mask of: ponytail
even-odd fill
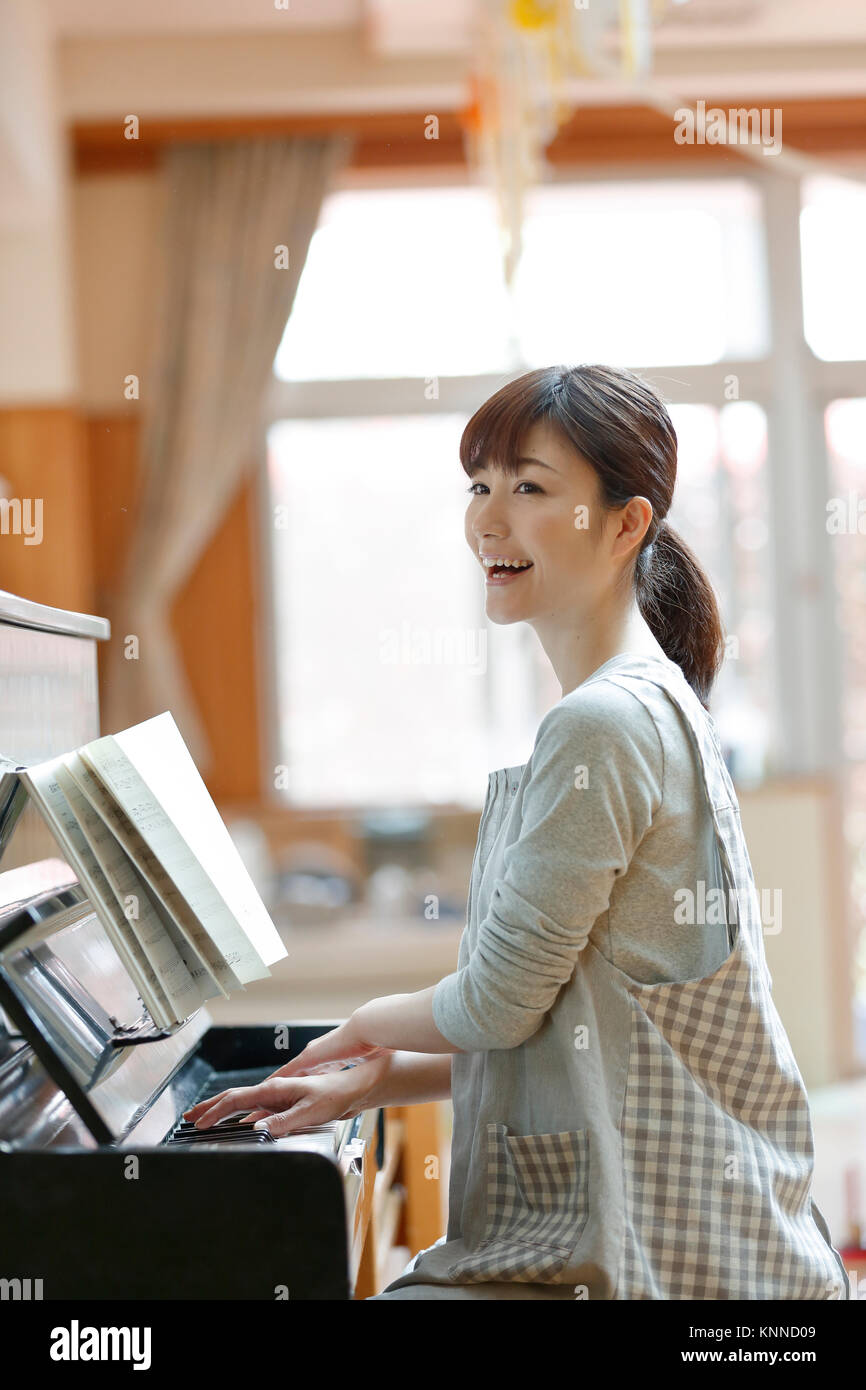
[[[668,658],[678,664],[703,705],[707,708],[711,689],[723,659],[725,639],[714,591],[694,553],[675,529],[663,518],[650,525],[635,567],[635,591],[640,612]]]

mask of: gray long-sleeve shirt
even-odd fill
[[[702,782],[680,714],[661,689],[648,686],[643,699],[600,678],[608,663],[560,702],[541,721],[529,763],[493,773],[479,835],[479,856],[485,859],[483,885],[492,888],[483,915],[470,900],[470,918],[477,918],[465,941],[472,948],[457,973],[441,981],[434,995],[434,1021],[443,1034],[463,1050],[510,1048],[526,1041],[538,1029],[590,937],[605,957],[640,981],[681,980],[710,972],[729,952],[725,919],[699,923],[673,920],[674,892],[704,880],[708,889],[723,889],[721,871]],[[500,835],[502,855],[493,855],[491,839]]]
[[[732,786],[712,722],[674,662],[623,654],[604,664],[544,716],[528,763],[490,773],[457,968],[433,992],[436,1027],[461,1051],[452,1058],[453,1142],[447,1237],[425,1252],[379,1298],[846,1298],[845,1270],[812,1197],[813,1143],[806,1091],[771,996],[758,899]]]

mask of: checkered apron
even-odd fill
[[[813,1136],[805,1086],[771,995],[771,979],[765,956],[758,894],[742,830],[736,795],[723,757],[715,725],[678,671],[663,679],[661,664],[649,664],[640,675],[665,689],[684,716],[698,753],[728,893],[730,955],[712,975],[683,983],[640,984],[617,970],[631,1003],[630,1062],[622,1118],[626,1224],[616,1296],[631,1299],[819,1299],[848,1297],[848,1286],[822,1216],[811,1199]],[[606,676],[640,697],[641,680],[626,672]]]
[[[455,1054],[451,1067],[454,1121],[448,1237],[420,1254],[381,1297],[527,1297],[608,1299],[848,1299],[848,1281],[823,1217],[812,1199],[813,1139],[806,1090],[770,992],[758,898],[733,788],[712,721],[674,662],[630,657],[588,679],[612,681],[648,701],[647,681],[662,689],[680,710],[697,752],[723,870],[730,955],[713,973],[679,983],[643,984],[611,963],[589,936],[570,981],[562,988],[542,1027],[518,1048]],[[491,773],[458,966],[466,964],[509,847],[520,835],[520,793],[528,766]],[[595,1045],[576,1053],[573,1036],[584,1027]]]

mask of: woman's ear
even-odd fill
[[[614,540],[614,554],[629,554],[641,545],[643,538],[653,519],[653,507],[645,497],[636,494],[619,511],[619,524]]]

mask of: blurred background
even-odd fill
[[[486,623],[482,579],[462,536],[467,483],[456,452],[466,418],[505,381],[535,366],[602,360],[642,372],[666,395],[680,440],[679,482],[672,516],[715,582],[730,641],[711,704],[736,786],[762,904],[775,998],[812,1098],[818,1152],[817,1195],[839,1244],[861,1245],[866,1202],[866,108],[866,11],[859,0],[594,0],[586,4],[539,0],[150,0],[1,0],[0,34],[0,589],[42,604],[108,617],[113,638],[98,644],[101,730],[106,733],[170,708],[290,952],[263,985],[212,1008],[218,1022],[340,1017],[372,996],[426,987],[454,968],[487,772],[526,761],[539,720],[561,695],[533,633]],[[3,752],[27,761],[30,710],[4,710]]]

